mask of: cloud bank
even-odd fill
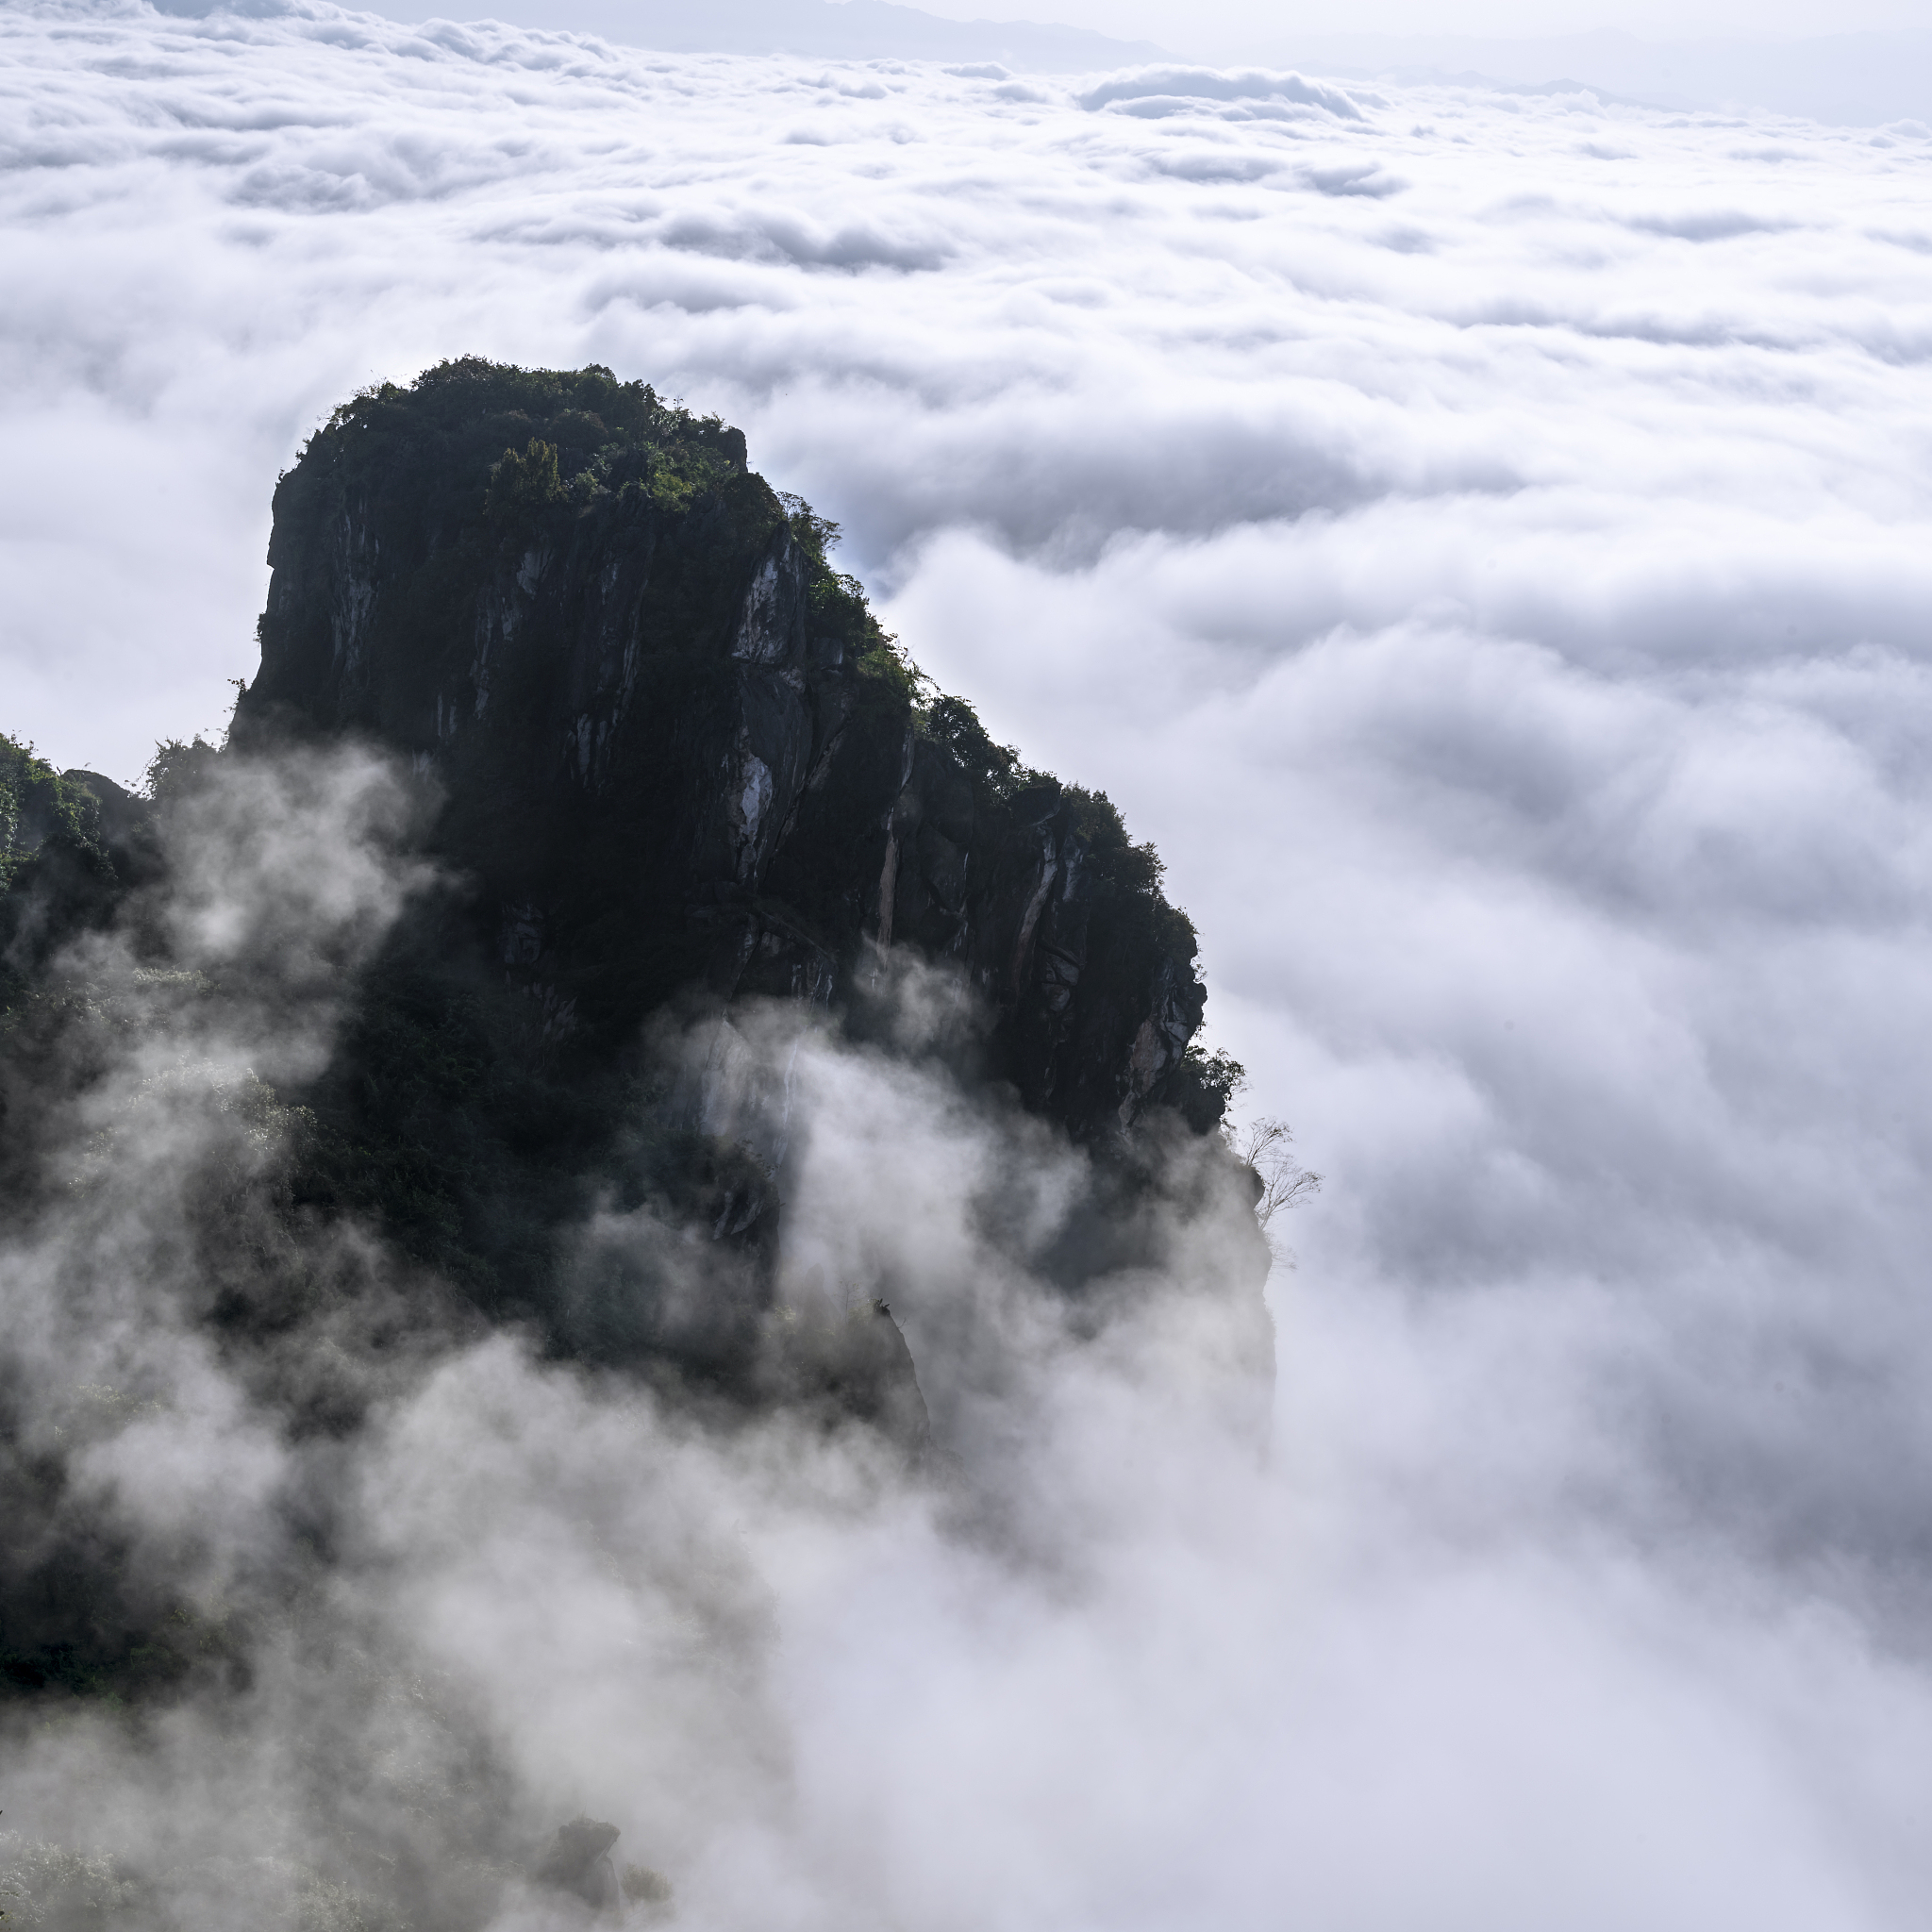
[[[1182,1414],[1137,1407],[1134,1365],[1058,1363],[1013,1429],[1035,1515],[989,1541],[887,1478],[681,1438],[630,1395],[540,1372],[504,1347],[464,1353],[400,1405],[368,1468],[399,1580],[370,1614],[399,1619],[529,1787],[591,1807],[614,1785],[693,1924],[1545,1926],[1910,1926],[1930,1876],[1914,1808],[1932,1760],[1932,1673],[1925,1656],[1932,862],[1927,809],[1932,138],[1437,88],[1394,91],[1181,69],[1083,79],[641,53],[483,25],[404,27],[323,7],[180,21],[132,5],[11,9],[5,39],[7,716],[63,763],[137,770],[153,737],[219,721],[225,677],[250,672],[271,485],[309,425],[355,386],[464,351],[641,375],[746,427],[755,466],[832,516],[914,657],[1035,759],[1110,791],[1203,932],[1211,1024],[1328,1180],[1275,1287],[1282,1374],[1273,1464],[1260,1474]],[[193,1402],[241,1468],[249,1424],[217,1375]],[[688,1511],[700,1608],[667,1557]],[[161,1828],[131,1795],[100,1841]],[[43,1795],[77,1771],[35,1757]],[[612,1463],[662,1475],[614,1493]]]

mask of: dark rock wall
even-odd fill
[[[963,967],[994,1018],[983,1070],[1085,1140],[1120,1132],[1164,1091],[1202,1018],[1191,936],[1105,801],[1017,767],[956,700],[923,704],[911,671],[824,555],[827,527],[745,468],[742,437],[593,369],[561,376],[463,362],[358,399],[315,437],[277,489],[260,671],[238,707],[237,730],[361,731],[408,752],[446,789],[441,849],[475,883],[474,912],[505,974],[535,994],[558,1027],[610,1041],[693,980],[726,997],[760,992],[859,1007],[882,948],[897,944]]]
[[[515,1322],[556,1354],[632,1370],[707,1401],[861,1419],[915,1457],[945,1418],[944,1348],[925,1387],[878,1280],[835,1281],[777,1306],[785,1120],[756,1046],[758,995],[807,1003],[860,1037],[892,1030],[892,989],[930,961],[962,1022],[932,1050],[1095,1150],[1047,1251],[1025,1259],[1090,1328],[1141,1280],[1218,1307],[1230,1396],[1264,1413],[1273,1340],[1260,1291],[1270,1261],[1240,1169],[1214,1137],[1229,1077],[1188,1054],[1204,1008],[1191,929],[1107,799],[1024,768],[959,701],[932,693],[826,558],[833,529],[746,469],[742,437],[593,369],[561,375],[466,362],[358,397],[315,436],[277,489],[259,672],[239,700],[230,746],[160,745],[142,799],[0,737],[0,1236],[31,1243],[75,1224],[76,1158],[98,1156],[90,1099],[141,1049],[215,1038],[257,970],[185,971],[169,908],[198,809],[253,750],[354,735],[408,757],[432,786],[444,889],[419,895],[375,956],[344,968],[332,1060],[298,1091],[216,1083],[180,1146],[179,1194],[143,1291],[173,1293],[298,1441],[353,1434],[367,1400],[486,1322]],[[0,1693],[158,1695],[211,1676],[246,1685],[246,1630],[199,1617],[192,1591],[144,1584],[112,1529],[73,1505],[63,1456],[37,1448],[21,1374],[0,1358]],[[609,1902],[607,1828],[582,1820],[560,1835],[553,1883]],[[122,1395],[88,1386],[63,1431],[84,1445],[93,1404]],[[1008,1138],[1016,1164],[1053,1138],[1028,1124]],[[321,1499],[302,1548],[327,1548]]]

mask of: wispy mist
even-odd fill
[[[1274,1282],[1280,1382],[1269,1460],[1224,1400],[1192,1245],[1088,1336],[1037,1275],[1072,1155],[910,1068],[804,1039],[791,1279],[883,1291],[906,1326],[944,1454],[913,1470],[868,1431],[702,1426],[658,1397],[475,1335],[367,1237],[331,1236],[300,1345],[222,1354],[194,1321],[218,1289],[192,1219],[229,1188],[236,1241],[274,1182],[280,1088],[326,1045],[334,981],[412,887],[403,794],[354,762],[275,780],[240,823],[328,850],[214,841],[173,930],[238,1001],[211,1033],[195,984],[94,962],[133,1021],[104,1020],[95,1099],[45,1129],[77,1189],[6,1261],[28,1440],[52,1441],[152,1585],[198,1615],[295,1603],[277,1651],[194,1625],[218,1690],[131,1741],[118,1720],[63,1721],[8,1749],[3,1822],[136,1869],[199,1923],[264,1923],[242,1879],[305,1900],[386,1872],[413,1898],[499,1898],[506,1926],[558,1908],[518,1890],[548,1830],[581,1810],[623,1827],[616,1856],[665,1873],[691,1926],[1708,1926],[1907,1928],[1922,1915],[1932,1693],[1926,1660],[1928,994],[1927,135],[1447,88],[1318,91],[1183,71],[1127,81],[639,54],[490,26],[401,28],[317,6],[251,20],[41,7],[8,13],[8,727],[68,762],[136,770],[156,736],[216,723],[252,660],[270,489],[309,425],[355,385],[463,351],[643,376],[746,427],[755,467],[832,516],[913,657],[1034,759],[1108,787],[1201,928],[1212,1027],[1328,1180]],[[251,1005],[251,961],[272,962],[293,1004]],[[306,1375],[311,1429],[270,1424]]]
[[[964,989],[908,958],[880,1047],[844,1045],[818,1009],[774,1003],[663,1034],[664,1093],[730,1040],[733,1080],[705,1082],[705,1103],[749,1146],[782,1129],[788,1210],[774,1333],[866,1319],[888,1289],[921,1369],[919,1429],[797,1400],[743,1407],[558,1357],[537,1333],[497,1332],[366,1224],[294,1204],[287,1180],[315,1123],[261,1076],[296,1091],[323,1068],[361,967],[431,873],[408,853],[430,802],[420,784],[364,751],[231,758],[158,808],[165,867],[116,924],[58,955],[13,1016],[5,1106],[18,1184],[5,1223],[7,1623],[13,1653],[74,1658],[72,1694],[96,1674],[138,1701],[56,1694],[10,1710],[4,1882],[27,1922],[363,1927],[577,1924],[586,1909],[542,1875],[555,1827],[587,1812],[616,1821],[641,1910],[668,1884],[695,1923],[762,1923],[774,1887],[801,1924],[891,1915],[878,1854],[822,1843],[814,1817],[841,1801],[811,1768],[815,1657],[875,1626],[887,1650],[920,1638],[918,1600],[964,1591],[1008,1620],[1105,1594],[1111,1541],[1141,1489],[1253,1487],[1261,1462],[1273,1348],[1238,1234],[1247,1192],[1215,1142],[1145,1146],[1166,1178],[1141,1205],[1137,1268],[1088,1269],[1071,1297],[1054,1278],[1055,1257],[1091,1199],[1090,1157],[997,1095],[972,1095],[922,1049],[968,1005]],[[580,1307],[621,1291],[593,1265],[619,1245],[693,1302],[715,1291],[709,1227],[598,1208],[559,1241]],[[1153,1439],[1164,1464],[1122,1485],[1122,1453]]]

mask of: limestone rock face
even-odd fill
[[[777,1305],[790,1102],[755,1043],[761,998],[852,1037],[942,1059],[964,1088],[1057,1124],[1093,1154],[1091,1192],[1041,1265],[1070,1296],[1102,1274],[1174,1275],[1174,1175],[1232,1163],[1213,1136],[1227,1087],[1190,1047],[1204,1010],[1191,924],[1161,895],[1159,863],[1105,797],[1032,770],[989,737],[968,703],[932,691],[827,558],[837,529],[748,469],[743,437],[596,368],[560,375],[467,361],[358,396],[318,431],[277,487],[259,670],[238,702],[231,748],[358,736],[408,759],[436,801],[429,843],[447,888],[409,916],[360,986],[334,1065],[304,1100],[315,1123],[297,1203],[367,1215],[497,1320],[528,1321],[558,1351],[738,1391],[841,1406],[917,1451],[927,1418],[904,1337],[875,1307],[887,1281],[841,1280],[822,1320]],[[1266,1244],[1242,1205],[1207,1211],[1243,1357],[1267,1373]],[[908,1047],[906,1013],[941,1016]]]
[[[622,1833],[616,1826],[581,1817],[559,1826],[547,1852],[533,1874],[539,1883],[574,1895],[599,1911],[621,1915],[624,1899],[610,1852]]]
[[[317,435],[277,489],[260,669],[237,710],[240,731],[362,732],[408,753],[443,786],[442,855],[475,882],[475,916],[505,972],[545,1004],[555,1025],[614,1041],[682,987],[700,982],[725,999],[758,992],[845,1006],[864,991],[888,946],[960,965],[992,1016],[983,1070],[1084,1140],[1119,1133],[1164,1093],[1202,1017],[1191,934],[1106,800],[1022,770],[956,699],[923,704],[911,671],[824,555],[829,527],[745,468],[743,438],[594,370],[555,376],[465,363],[358,400]]]
[[[1008,1369],[1042,1336],[1128,1335],[1201,1410],[1264,1433],[1274,1347],[1250,1180],[1216,1134],[1230,1074],[1190,1050],[1204,1010],[1191,927],[1106,797],[1026,769],[959,700],[933,692],[827,558],[833,528],[748,470],[742,437],[595,368],[560,375],[462,361],[358,397],[317,433],[277,488],[259,670],[240,699],[228,745],[160,744],[142,798],[0,736],[0,1236],[29,1250],[57,1220],[80,1231],[58,1292],[101,1293],[110,1333],[147,1279],[300,1444],[342,1440],[438,1352],[507,1325],[539,1351],[641,1378],[708,1417],[772,1407],[943,1473],[964,1416],[1027,1381]],[[119,1516],[91,1514],[60,1461],[121,1421],[121,1391],[89,1384],[17,1439],[71,1448],[0,1457],[0,1680],[60,1695],[244,1678],[249,1638],[202,1612],[203,1573],[132,1566]],[[285,747],[360,737],[421,774],[420,813],[390,828],[414,889],[377,942],[210,957],[180,912],[209,868],[240,865],[246,891],[298,851],[324,869],[342,832]],[[834,1126],[860,1128],[836,1191],[808,1191],[809,1104],[793,1116],[789,1082],[807,1029],[883,1049],[821,1062],[871,1082]],[[668,1883],[611,1858],[614,1826],[574,1819],[526,1876],[601,1912],[669,1913]],[[903,1122],[929,1173],[953,1157],[915,1143],[936,1108],[970,1127],[939,1211],[879,1152]],[[290,1514],[304,1589],[333,1519],[319,1477]],[[261,841],[249,801],[273,795],[307,816],[299,841]],[[231,1041],[273,1050],[283,1011],[303,1050],[236,1077]],[[143,1148],[124,1189],[115,1146]],[[0,1375],[9,1403],[37,1379]]]

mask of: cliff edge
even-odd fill
[[[245,1689],[251,1645],[356,1538],[339,1457],[441,1361],[508,1326],[541,1355],[640,1377],[730,1429],[775,1411],[918,1457],[1024,1386],[1040,1357],[1117,1327],[1221,1426],[1265,1434],[1274,1354],[1254,1176],[1215,1133],[1238,1068],[1193,1046],[1204,1005],[1191,926],[1107,798],[1030,769],[918,673],[829,558],[836,528],[749,471],[742,437],[598,368],[556,375],[466,360],[356,397],[317,431],[277,488],[259,670],[241,694],[227,745],[161,745],[141,796],[0,737],[0,1237],[12,1295],[0,1392],[0,1694],[167,1696],[202,1680]],[[280,1554],[207,1613],[192,1543],[151,1572],[77,1474],[90,1445],[176,1403],[173,1365],[214,1363],[292,1460]],[[842,1151],[835,1186],[798,1152],[822,1124]],[[854,1076],[791,1110],[798,1064]]]
[[[1219,1110],[1182,1069],[1204,1009],[1191,924],[1161,896],[1158,858],[1130,840],[1108,799],[1028,770],[983,731],[969,704],[927,689],[826,554],[837,529],[747,469],[743,436],[595,367],[561,375],[463,360],[356,397],[317,432],[277,488],[260,669],[238,705],[236,734],[361,732],[408,753],[447,793],[436,844],[474,883],[473,906],[504,973],[542,1005],[556,1033],[609,1042],[693,982],[728,1000],[759,991],[851,1008],[891,945],[959,965],[994,1018],[983,1070],[1085,1141],[1128,1129],[1149,1105],[1177,1101],[1203,1128]]]
[[[1214,1135],[1238,1069],[1193,1047],[1204,1007],[1191,924],[1163,897],[1158,856],[1129,837],[1108,798],[1030,769],[920,675],[829,557],[837,528],[749,470],[742,435],[597,367],[558,374],[463,359],[357,395],[314,434],[276,489],[259,670],[240,694],[227,747],[163,746],[144,802],[79,772],[59,779],[22,753],[10,786],[0,944],[15,990],[35,981],[76,929],[123,926],[153,964],[168,965],[168,815],[220,774],[307,746],[359,743],[414,774],[410,849],[436,876],[343,984],[326,1067],[289,1090],[288,1214],[372,1225],[491,1322],[524,1324],[556,1351],[756,1397],[837,1388],[845,1409],[898,1413],[904,1403],[854,1392],[853,1359],[905,1381],[904,1346],[865,1339],[897,1285],[880,1277],[824,1283],[828,1331],[797,1331],[774,1369],[788,1111],[739,1028],[771,1008],[898,1056],[941,1059],[975,1106],[1053,1123],[1088,1152],[1089,1187],[1043,1264],[1060,1291],[1172,1262],[1175,1174],[1232,1202],[1252,1179]],[[1234,1298],[1257,1368],[1267,1368],[1266,1242],[1236,1205]],[[32,1107],[29,1043],[73,1006],[11,996],[0,1108]],[[904,985],[920,971],[946,1021],[908,1044]],[[602,1245],[584,1232],[613,1216],[650,1216],[663,1240]]]

